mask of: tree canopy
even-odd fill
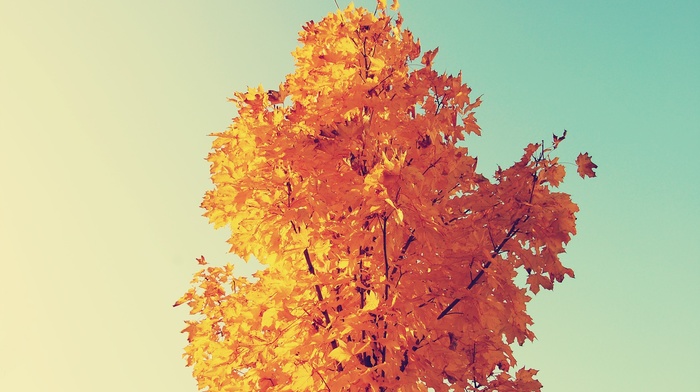
[[[547,143],[529,143],[519,161],[488,178],[477,172],[477,158],[469,154],[464,135],[481,133],[473,113],[482,101],[472,98],[460,75],[439,74],[432,67],[438,49],[423,52],[419,42],[403,25],[401,14],[390,14],[385,1],[379,0],[377,12],[351,6],[303,26],[299,39],[301,46],[294,51],[296,68],[276,89],[251,88],[232,97],[239,113],[227,130],[216,134],[209,160],[214,188],[206,193],[202,205],[215,228],[230,227],[230,251],[246,259],[254,257],[267,267],[248,279],[235,276],[233,265],[211,266],[201,257],[204,268],[195,274],[191,288],[175,305],[188,304],[194,317],[187,321],[185,357],[201,389],[211,391],[428,391],[539,391],[536,370],[518,367],[510,345],[534,339],[526,304],[542,288],[549,289],[574,272],[561,264],[560,256],[575,231],[577,206],[566,193],[555,191],[565,177],[565,168],[553,154],[566,132]],[[594,176],[595,166],[586,152],[576,159],[580,176]]]

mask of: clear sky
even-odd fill
[[[200,254],[218,263],[238,260],[226,252],[226,231],[213,231],[197,206],[210,183],[205,157],[213,140],[205,135],[225,129],[236,111],[225,99],[248,85],[274,88],[293,67],[292,52],[300,26],[309,19],[319,20],[337,7],[332,0],[279,1],[35,0],[0,0],[0,391],[196,391],[195,383],[180,357],[186,338],[179,333],[188,312],[170,305],[186,290]],[[580,180],[571,164],[565,190],[579,203],[578,233],[563,260],[577,275],[531,301],[537,340],[517,351],[522,365],[537,368],[546,392],[691,390],[698,387],[700,312],[700,173],[700,1],[684,0],[670,2],[635,0],[601,1],[434,1],[402,0],[405,25],[420,39],[425,50],[440,46],[435,69],[463,73],[462,77],[485,102],[476,114],[485,136],[467,139],[485,174],[518,159],[524,145],[569,130],[561,149],[562,160],[572,163],[578,152],[589,152],[599,166],[597,179]]]

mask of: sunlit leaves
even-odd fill
[[[440,74],[433,69],[437,48],[423,53],[417,40],[402,25],[401,16],[389,16],[386,1],[379,1],[377,14],[353,6],[303,26],[295,53],[296,70],[271,90],[260,86],[233,95],[238,114],[228,129],[217,134],[208,158],[214,188],[207,192],[201,205],[214,227],[229,227],[231,252],[246,258],[254,257],[267,267],[250,279],[235,277],[232,266],[212,267],[201,257],[196,260],[205,268],[196,274],[191,288],[174,306],[187,304],[193,317],[183,331],[189,336],[185,356],[201,389],[212,391],[388,391],[465,390],[532,391],[540,389],[534,370],[518,369],[510,345],[534,339],[526,304],[541,288],[549,289],[574,272],[563,266],[559,258],[575,231],[575,213],[579,210],[567,194],[553,191],[564,179],[566,171],[553,152],[565,138],[554,135],[551,146],[532,142],[512,166],[497,171],[491,180],[477,171],[477,161],[464,145],[465,134],[481,132],[473,113],[482,101],[470,98],[471,89],[457,76]],[[577,164],[590,174],[595,166],[588,160]]]

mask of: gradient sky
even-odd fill
[[[170,306],[186,290],[200,254],[216,264],[238,260],[226,252],[226,231],[213,231],[197,206],[210,185],[205,157],[213,140],[205,135],[225,129],[236,112],[226,98],[249,86],[275,87],[293,68],[292,52],[302,23],[319,19],[336,8],[332,0],[278,1],[0,0],[0,381],[1,391],[157,391],[196,392],[195,383],[180,357],[186,340],[180,333],[187,310]],[[579,205],[578,233],[563,260],[577,275],[531,301],[537,340],[518,350],[520,365],[537,368],[545,392],[697,390],[700,319],[700,197],[700,1],[681,1],[435,1],[401,0],[405,26],[420,38],[425,50],[440,46],[435,69],[453,73],[463,70],[463,78],[484,101],[476,114],[485,136],[467,140],[484,174],[518,159],[525,144],[569,131],[559,150],[563,161],[573,163],[578,152],[589,152],[599,166],[597,179],[580,180],[572,164],[564,187]],[[372,0],[355,2],[373,8]]]

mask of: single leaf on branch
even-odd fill
[[[586,151],[585,155],[584,153],[579,154],[576,160],[577,170],[578,174],[583,178],[588,177],[595,177],[596,175],[593,169],[597,168],[597,165],[591,161],[591,157]]]

